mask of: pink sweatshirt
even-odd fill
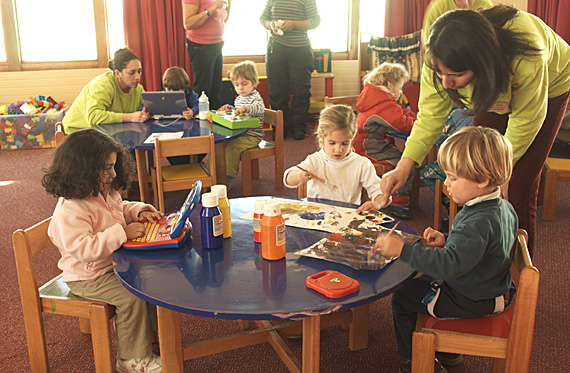
[[[127,239],[124,229],[127,224],[138,220],[138,214],[142,211],[156,211],[153,206],[139,202],[123,201],[118,191],[111,190],[106,201],[102,195],[80,199],[67,199],[60,197],[54,212],[48,231],[48,235],[59,250],[62,256],[58,263],[58,267],[63,271],[63,281],[89,280],[100,276],[112,269],[112,255]]]

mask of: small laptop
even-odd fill
[[[157,221],[153,222],[145,221],[145,233],[139,238],[132,240],[128,240],[123,245],[124,249],[137,250],[170,249],[182,247],[187,237],[191,234],[192,226],[188,219],[191,213],[199,201],[203,183],[199,180],[194,184],[181,208],[175,213],[169,215],[168,217],[164,216]]]
[[[143,104],[147,112],[149,112],[155,119],[159,119],[163,118],[168,119],[181,117],[183,112],[187,109],[186,97],[183,91],[155,91],[151,92],[142,92]]]

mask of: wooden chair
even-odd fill
[[[151,171],[151,176],[153,187],[153,193],[155,197],[155,203],[160,211],[165,212],[164,192],[183,190],[189,190],[197,180],[201,180],[204,188],[212,186],[216,184],[216,171],[214,135],[211,134],[207,136],[191,137],[176,139],[169,139],[161,140],[157,138],[155,143],[154,156],[155,166]],[[170,166],[162,166],[162,158],[184,155],[193,155],[196,154],[208,154],[210,166],[209,170],[201,163],[194,163]]]
[[[67,286],[62,280],[62,273],[38,288],[33,261],[33,257],[52,244],[47,232],[51,217],[41,222],[25,230],[19,229],[13,233],[13,244],[24,319],[31,370],[35,372],[48,372],[49,368],[42,312],[54,314],[78,317],[83,332],[92,334],[92,339],[96,372],[114,372],[109,320],[114,314],[114,307],[104,302],[79,298],[72,294]]]
[[[442,206],[443,193],[447,196],[449,195],[447,188],[445,185],[443,180],[438,179],[436,182],[435,196],[434,211],[434,229],[440,231],[441,229],[441,223],[443,204]],[[449,213],[449,230],[451,230],[453,221],[456,215],[457,215],[458,205],[452,198],[449,198],[450,202]]]
[[[263,140],[259,143],[258,147],[246,150],[241,155],[243,195],[244,197],[252,195],[252,179],[259,179],[259,158],[274,156],[275,184],[276,189],[283,189],[284,159],[283,118],[282,110],[277,111],[265,108],[264,123],[269,123],[274,129],[275,139],[275,143],[273,144]]]
[[[356,105],[359,95],[354,95],[350,96],[346,96],[330,97],[326,96],[324,99],[324,106],[335,105],[342,104],[347,105],[352,107],[354,111],[357,111]]]
[[[412,372],[433,372],[435,355],[436,351],[489,357],[493,358],[493,372],[528,372],[532,345],[534,327],[540,275],[537,268],[533,266],[528,251],[527,244],[528,236],[524,230],[519,230],[517,239],[511,253],[512,264],[511,271],[514,280],[517,286],[517,292],[512,304],[503,312],[494,316],[472,319],[439,320],[428,315],[419,315],[413,338]]]
[[[560,181],[570,181],[570,159],[558,158],[547,158],[542,171],[541,181],[538,198],[538,204],[543,204],[542,220],[549,221],[554,221],[557,188],[557,183]]]
[[[55,126],[55,135],[54,133],[55,143],[56,147],[57,147],[62,143],[65,138],[65,133],[64,128],[62,122],[57,122]]]

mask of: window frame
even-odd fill
[[[18,45],[18,31],[16,25],[17,15],[13,0],[0,0],[0,9],[2,17],[3,28],[6,51],[6,62],[0,62],[0,72],[5,71],[24,71],[47,70],[74,69],[101,68],[106,68],[109,59],[107,27],[106,6],[105,0],[93,0],[93,6],[95,25],[96,38],[97,60],[72,61],[28,62],[21,61],[20,51]]]
[[[0,8],[4,30],[4,34],[7,62],[0,62],[0,72],[7,71],[24,71],[47,70],[106,68],[109,59],[106,8],[105,0],[93,0],[97,51],[97,60],[42,62],[27,62],[21,61],[18,43],[18,34],[16,26],[16,16],[13,0],[0,0]],[[359,38],[360,0],[349,0],[349,26],[347,31],[349,34],[347,52],[332,52],[332,60],[358,60]],[[224,63],[233,64],[248,59],[258,63],[264,63],[265,55],[233,55],[224,57]]]

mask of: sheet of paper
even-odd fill
[[[183,130],[178,132],[156,132],[151,134],[144,142],[146,144],[154,144],[156,139],[156,138],[160,138],[162,140],[167,139],[171,139],[182,138],[183,134]]]
[[[281,213],[287,226],[319,230],[330,232],[335,232],[341,228],[357,225],[368,227],[375,227],[381,224],[393,221],[393,218],[378,211],[357,214],[355,208],[343,208],[315,202],[310,202],[288,199],[283,199],[275,198],[270,201],[279,203],[281,206]],[[253,212],[251,212],[241,217],[250,221],[253,217]]]

